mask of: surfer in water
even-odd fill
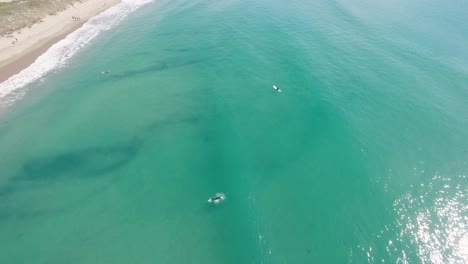
[[[274,85],[273,84],[273,88],[278,92],[282,92],[280,88],[278,86]]]
[[[225,199],[225,195],[222,193],[216,193],[215,196],[212,197],[208,199],[208,202],[211,203],[217,204]]]

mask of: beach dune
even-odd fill
[[[77,1],[66,9],[60,12],[46,15],[39,23],[36,23],[31,26],[20,29],[9,35],[0,37],[0,82],[4,81],[27,67],[31,64],[52,45],[65,37],[70,33],[82,26],[87,20],[103,11],[120,2],[120,0],[108,0],[102,1],[88,0],[86,1]],[[0,2],[9,2],[4,0],[0,0]]]

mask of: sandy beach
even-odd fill
[[[0,37],[0,82],[4,81],[27,67],[32,63],[42,54],[55,43],[64,38],[70,33],[81,27],[87,20],[105,10],[120,2],[120,0],[106,0],[104,1],[88,0],[86,1],[80,1],[76,2],[63,11],[47,15],[38,22],[29,27],[22,28],[9,35]]]

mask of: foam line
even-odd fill
[[[114,6],[106,10],[94,17],[88,20],[82,27],[71,33],[65,38],[61,40],[52,46],[33,63],[28,67],[0,84],[0,100],[5,97],[12,94],[12,92],[40,79],[53,70],[64,66],[69,58],[76,54],[80,49],[88,44],[98,35],[102,32],[110,29],[115,26],[125,18],[129,14],[145,4],[153,1],[151,0],[124,0],[119,4]],[[8,102],[11,103],[22,97],[19,93],[17,98],[8,98]]]

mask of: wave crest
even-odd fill
[[[64,66],[69,58],[76,54],[81,48],[85,46],[100,33],[109,29],[115,26],[125,18],[129,14],[145,4],[153,1],[151,0],[123,0],[122,2],[106,10],[94,17],[88,20],[82,27],[71,33],[65,38],[61,40],[52,46],[43,54],[37,58],[35,62],[25,69],[0,84],[0,100],[3,105],[10,105],[19,99],[23,97],[24,93],[17,90],[40,79],[53,70]]]

